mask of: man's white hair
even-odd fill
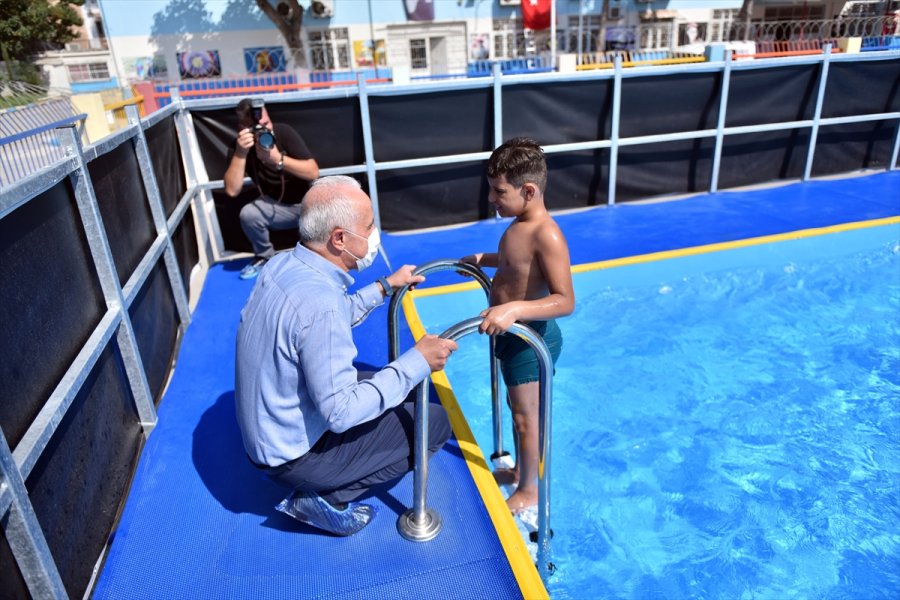
[[[344,192],[348,186],[357,189],[361,189],[359,182],[352,177],[340,175],[319,178],[312,182],[301,206],[299,222],[299,236],[302,243],[309,243],[318,245],[325,244],[335,228],[348,228],[354,224],[358,216],[354,210],[352,198]]]

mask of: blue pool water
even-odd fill
[[[560,322],[566,341],[554,381],[552,471],[553,560],[559,568],[548,586],[553,598],[895,598],[900,597],[900,227],[892,225],[576,274],[576,313]],[[492,451],[486,341],[475,335],[463,339],[447,370],[453,390],[486,456]],[[415,302],[426,330],[435,333],[477,313],[486,304],[481,290],[420,298]]]

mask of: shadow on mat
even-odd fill
[[[193,433],[192,457],[194,465],[204,484],[216,500],[227,510],[234,513],[251,513],[268,517],[275,511],[274,507],[286,494],[285,490],[270,480],[250,463],[244,450],[235,414],[233,390],[221,395],[213,406],[203,413]]]

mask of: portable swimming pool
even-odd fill
[[[695,250],[575,267],[576,312],[561,322],[565,343],[554,381],[551,524],[554,530],[553,559],[559,569],[547,586],[553,598],[640,597],[688,598],[896,597],[900,587],[900,225],[893,223],[795,239],[785,237],[727,245],[713,252]],[[446,370],[455,395],[486,457],[493,451],[486,338],[468,336]],[[416,309],[426,330],[435,333],[476,314],[486,305],[483,291],[466,285],[422,290],[416,294]],[[507,415],[506,447],[512,447]]]

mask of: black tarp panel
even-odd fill
[[[100,156],[88,163],[88,167],[106,233],[108,238],[120,284],[124,286],[156,238],[156,232],[133,143],[126,142],[109,152]]]
[[[623,147],[619,148],[616,184],[616,202],[622,202],[669,194],[682,194],[708,190],[710,182],[714,140],[709,138],[694,140],[688,140]]]
[[[138,346],[152,396],[158,402],[161,398],[162,392],[171,363],[175,356],[175,348],[178,330],[178,316],[164,262],[161,258],[152,270],[129,308],[129,312]]]
[[[373,96],[369,98],[370,118],[372,126],[373,150],[376,161],[380,162],[486,151],[492,150],[492,101],[490,88],[437,92],[403,96]]]
[[[4,528],[0,528],[0,585],[0,597],[4,600],[29,600],[30,598],[26,584],[8,542]]]
[[[829,74],[821,117],[826,118],[900,111],[900,59],[858,62],[834,62],[829,65]]]
[[[699,73],[693,74],[678,73],[666,76],[631,78],[622,78],[621,114],[619,132],[619,138],[714,129],[717,124],[721,75],[717,73]]]
[[[503,140],[522,136],[535,138],[542,146],[609,139],[612,104],[612,81],[605,79],[579,82],[564,82],[508,86],[503,89]]]
[[[370,97],[370,113],[373,135],[373,150],[377,161],[387,161],[486,151],[491,149],[492,103],[489,89],[447,91],[408,96]],[[483,181],[483,165],[479,162],[384,171],[377,174],[381,227],[389,231],[429,227],[482,219],[487,217],[486,185]]]
[[[26,481],[30,499],[68,594],[73,598],[82,597],[90,580],[95,563],[100,556],[111,530],[134,468],[142,437],[141,429],[117,344],[114,337],[98,360]]]
[[[199,249],[193,214],[193,208],[189,205],[181,221],[175,229],[171,237],[173,246],[181,274],[185,292],[190,295],[190,278],[193,267],[199,262]]]
[[[162,120],[146,130],[145,134],[155,177],[166,217],[171,216],[187,189],[186,176],[178,140],[174,114]]]
[[[0,346],[0,379],[3,389],[3,400],[0,404],[0,426],[13,450],[104,314],[106,308],[69,180],[64,180],[0,220],[0,329],[3,333],[3,342]]]
[[[725,123],[726,127],[733,127],[813,119],[814,114],[820,69],[818,64],[762,69],[740,70],[732,70],[729,86],[728,104]]]
[[[380,215],[383,229],[390,231],[398,231],[480,220],[492,216],[487,203],[487,185],[483,175],[483,165],[480,161],[447,165],[442,165],[412,169],[402,169],[387,171],[378,174],[378,184]]]
[[[895,137],[897,133],[897,122],[877,121],[827,126],[819,129],[812,171],[813,177],[847,172],[862,169],[884,169],[889,166]]]
[[[793,129],[795,130],[732,135],[724,137],[718,182],[719,190],[755,184],[766,181],[799,178],[803,176],[809,142],[809,128]]]

